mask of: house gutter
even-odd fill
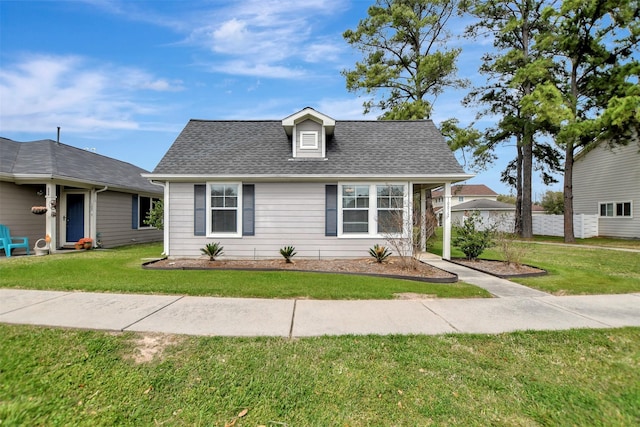
[[[169,188],[170,184],[169,182],[157,181],[150,179],[149,182],[154,185],[162,187],[164,191],[163,200],[163,205],[164,209],[163,216],[163,251],[162,255],[169,256],[169,228],[170,218],[169,211],[170,213],[169,199]]]

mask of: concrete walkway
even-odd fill
[[[479,299],[369,300],[345,301],[197,297],[168,295],[147,295],[0,289],[0,322],[7,323],[120,331],[156,332],[197,335],[303,337],[327,335],[366,334],[424,334],[431,335],[447,333],[498,333],[519,330],[558,330],[576,328],[601,328],[640,326],[640,293],[616,295],[574,296],[557,297],[435,258],[427,260],[431,264],[456,273],[461,280],[485,288],[498,298]]]

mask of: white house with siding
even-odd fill
[[[197,257],[206,243],[219,242],[224,248],[224,255],[230,258],[280,258],[279,249],[292,244],[300,258],[326,258],[367,257],[369,248],[376,244],[386,245],[385,237],[402,229],[393,230],[386,219],[400,216],[407,225],[412,219],[414,203],[425,209],[425,190],[442,186],[450,192],[451,183],[469,178],[460,165],[431,121],[338,121],[311,108],[306,108],[281,120],[247,121],[190,120],[153,172],[145,175],[153,182],[164,186],[165,220],[165,253],[172,258]],[[445,258],[450,257],[449,234],[445,232]]]
[[[640,238],[640,143],[637,139],[624,146],[609,147],[605,142],[599,144],[592,149],[583,151],[576,156],[573,173],[573,201],[575,214],[598,215],[598,235],[602,236],[626,238]]]
[[[50,140],[19,142],[0,137],[0,223],[9,227],[12,236],[28,237],[30,248],[34,248],[35,242],[49,234],[51,252],[71,247],[81,238],[89,237],[106,248],[135,243],[141,243],[162,240],[162,231],[146,226],[143,221],[152,204],[163,196],[162,188],[154,185],[140,175],[148,171],[128,163]],[[33,207],[45,207],[47,211],[39,215],[31,213]],[[24,253],[25,249],[16,249],[15,253]]]

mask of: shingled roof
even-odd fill
[[[57,179],[63,181],[82,183],[98,186],[107,186],[113,189],[157,194],[161,194],[162,190],[140,175],[149,171],[128,163],[50,140],[45,140],[26,142],[19,142],[0,137],[0,176],[16,180]]]
[[[451,188],[451,196],[491,196],[491,197],[499,195],[487,186],[483,184],[461,184],[459,185],[453,185]],[[440,190],[436,190],[432,192],[432,198],[441,197],[444,195],[444,191]]]
[[[153,172],[157,176],[185,175],[190,176],[276,176],[280,177],[331,176],[371,176],[386,177],[401,176],[424,177],[466,175],[432,121],[336,121],[332,136],[327,139],[326,159],[293,159],[291,138],[287,136],[281,120],[257,121],[220,121],[190,120]]]

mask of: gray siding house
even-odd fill
[[[640,238],[640,170],[640,143],[637,139],[624,146],[609,148],[606,143],[600,143],[592,149],[579,153],[576,157],[574,165],[573,180],[574,213],[579,214],[598,215],[598,236],[603,236],[627,238]]]
[[[410,225],[415,213],[411,206],[425,207],[424,193],[428,189],[444,186],[450,197],[450,184],[469,178],[460,165],[431,121],[337,121],[311,108],[306,108],[282,120],[248,121],[219,121],[193,120],[189,122],[152,173],[143,175],[156,183],[164,185],[165,220],[165,253],[172,258],[197,257],[206,243],[219,242],[224,246],[224,255],[230,258],[279,258],[279,248],[290,245],[295,247],[299,257],[312,258],[364,257],[374,244],[385,244],[385,235],[402,233],[405,228],[382,220],[397,217]]]
[[[29,237],[29,247],[34,248],[36,241],[49,235],[51,239],[51,252],[71,246],[81,238],[89,237],[106,248],[135,243],[162,241],[162,231],[144,225],[143,220],[154,201],[162,198],[163,192],[161,187],[153,185],[140,175],[148,171],[127,163],[50,140],[19,142],[0,137],[0,223],[9,227],[12,235]],[[38,215],[32,213],[32,207],[45,207],[47,212]],[[24,253],[24,249],[14,251]]]

